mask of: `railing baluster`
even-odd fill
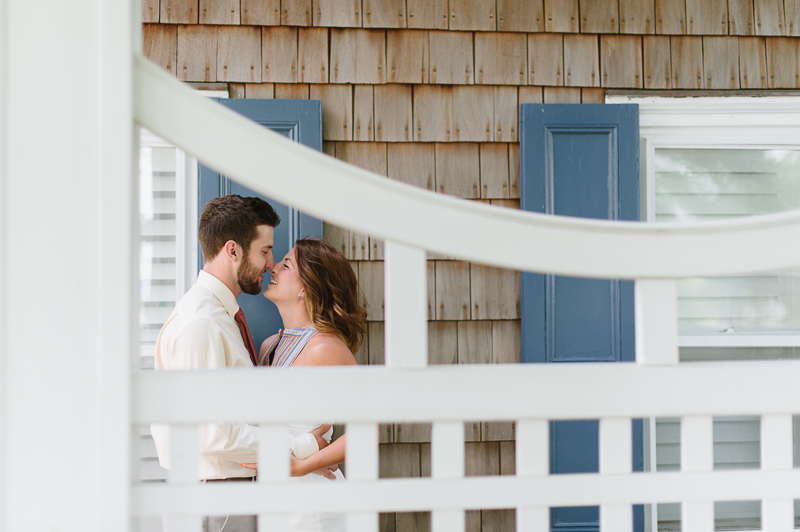
[[[625,504],[621,505],[617,504],[605,504],[600,506],[600,532],[632,532],[633,528],[633,519],[632,506]]]
[[[258,482],[270,482],[287,480],[290,476],[289,461],[289,454],[287,450],[287,437],[288,431],[286,425],[270,424],[261,424],[259,428],[259,450],[258,457],[259,463]]]
[[[385,241],[385,360],[387,366],[395,368],[424,368],[427,364],[427,287],[426,254],[424,250],[390,241]]]
[[[774,414],[761,416],[761,440],[760,444],[761,454],[761,468],[765,470],[791,470],[793,466],[793,420],[791,414]],[[790,499],[767,499],[762,501],[762,530],[786,532],[794,529],[794,501]]]
[[[713,502],[707,502],[683,502],[681,506],[681,532],[714,532],[715,528],[715,521],[714,506]]]
[[[463,478],[464,474],[465,447],[463,421],[447,421],[445,422],[434,422],[432,426],[431,471],[433,478],[442,479]],[[465,513],[463,509],[449,509],[445,510],[433,510],[431,520],[432,532],[462,532],[465,528]]]
[[[549,458],[549,421],[540,419],[534,420],[521,420],[517,422],[515,434],[516,438],[516,476],[545,476],[549,474],[550,463]],[[550,508],[540,506],[516,508],[516,523],[518,532],[550,532]]]
[[[793,468],[793,421],[791,414],[774,414],[761,416],[761,440],[760,444],[761,454],[761,468],[769,470],[789,470]]]
[[[198,427],[194,425],[171,425],[169,433],[170,443],[170,457],[169,484],[190,484],[197,483],[199,478],[198,472],[199,462],[199,440]],[[169,521],[170,531],[174,530],[178,532],[202,532],[203,528],[202,517],[171,517]]]
[[[636,279],[634,287],[636,362],[643,365],[677,365],[679,361],[679,351],[677,343],[677,281],[673,279]],[[657,503],[652,503],[645,508],[645,514],[653,531],[657,528],[658,516]],[[656,456],[655,451],[655,417],[649,423],[652,442],[650,451],[651,471],[655,471]]]
[[[602,418],[599,425],[599,464],[601,473],[630,473],[632,469],[632,435],[631,420],[626,418]]]
[[[626,418],[602,418],[599,425],[599,468],[601,474],[630,473],[632,469],[632,435],[631,420]],[[631,505],[602,505],[600,509],[600,531],[627,532],[632,532],[633,517]]]
[[[259,447],[258,458],[259,466],[257,483],[262,484],[273,482],[287,481],[290,475],[289,460],[289,454],[287,450],[287,438],[288,430],[285,425],[273,424],[260,424],[259,429]],[[287,514],[270,513],[270,514],[258,514],[258,530],[284,530],[288,527]]]
[[[170,462],[169,483],[174,484],[186,484],[198,482],[199,452],[198,427],[193,425],[170,425]]]
[[[367,481],[373,481],[378,479],[379,465],[378,445],[379,439],[378,425],[374,423],[348,423],[346,427],[347,441],[346,455],[347,477],[350,482]],[[378,532],[379,526],[379,517],[377,512],[361,512],[347,514],[347,532]]]
[[[677,364],[679,360],[677,342],[677,294],[676,281],[672,279],[665,280],[637,279],[634,286],[636,359],[637,363],[651,365],[670,365]]]
[[[707,472],[713,470],[713,418],[709,416],[686,416],[681,419],[681,438],[680,442],[681,462],[681,472]],[[682,532],[714,532],[714,501],[682,501]]]
[[[792,532],[795,530],[794,517],[794,499],[767,499],[762,502],[762,518],[761,529],[770,532]]]

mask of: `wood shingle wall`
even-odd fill
[[[800,0],[142,0],[144,54],[183,82],[226,85],[232,97],[322,100],[324,150],[329,155],[382,175],[430,190],[505,208],[519,208],[518,106],[523,103],[603,103],[606,90],[669,91],[772,91],[800,89]],[[511,363],[520,361],[519,273],[431,255],[428,264],[429,342],[431,364]],[[383,364],[383,244],[369,236],[327,225],[324,236],[350,258],[368,302],[369,336],[357,357],[362,364]],[[430,476],[430,426],[397,424],[381,427],[381,477]],[[476,422],[465,424],[467,475],[514,474],[514,424]],[[468,531],[513,531],[513,510],[468,512]],[[382,531],[428,530],[428,513],[382,515]]]

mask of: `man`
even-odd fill
[[[274,266],[273,249],[274,228],[280,223],[280,218],[268,203],[258,198],[229,195],[209,201],[201,215],[198,233],[204,264],[196,283],[181,299],[160,332],[155,347],[155,369],[163,370],[219,369],[233,367],[253,367],[256,363],[257,354],[245,318],[235,298],[243,292],[254,295],[260,294],[264,273]],[[200,447],[199,478],[204,482],[254,480],[256,472],[239,464],[257,462],[258,435],[255,427],[245,424],[207,424],[200,427]],[[230,531],[255,531],[256,516],[219,516],[204,518],[207,532]],[[324,425],[312,433],[289,439],[289,448],[297,458],[304,459],[326,445],[322,435],[330,426]],[[151,430],[161,466],[170,469],[169,427],[165,425],[152,425]],[[165,529],[169,529],[169,519],[164,519]]]

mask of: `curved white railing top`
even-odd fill
[[[428,191],[384,178],[347,164],[286,139],[201,96],[139,55],[134,60],[134,111],[136,122],[189,152],[199,160],[252,189],[329,222],[377,237],[480,263],[513,269],[595,278],[675,278],[752,272],[800,265],[800,211],[721,222],[696,224],[651,224],[583,219],[495,208]]]

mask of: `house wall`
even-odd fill
[[[632,90],[656,94],[760,94],[800,89],[800,0],[350,0],[142,0],[144,54],[183,82],[225,85],[236,98],[318,99],[322,101],[324,152],[339,159],[413,185],[502,208],[519,208],[518,106],[523,103],[603,103],[606,90]],[[431,364],[520,362],[519,273],[431,255],[428,264],[429,338]],[[383,246],[379,240],[326,224],[325,237],[351,259],[368,303],[369,335],[357,357],[362,365],[383,363]],[[381,427],[381,477],[430,476],[430,426],[397,424]],[[514,424],[476,422],[465,425],[467,475],[514,474]],[[468,531],[506,531],[514,528],[513,510],[468,512]],[[428,530],[427,514],[382,514],[382,531]]]

